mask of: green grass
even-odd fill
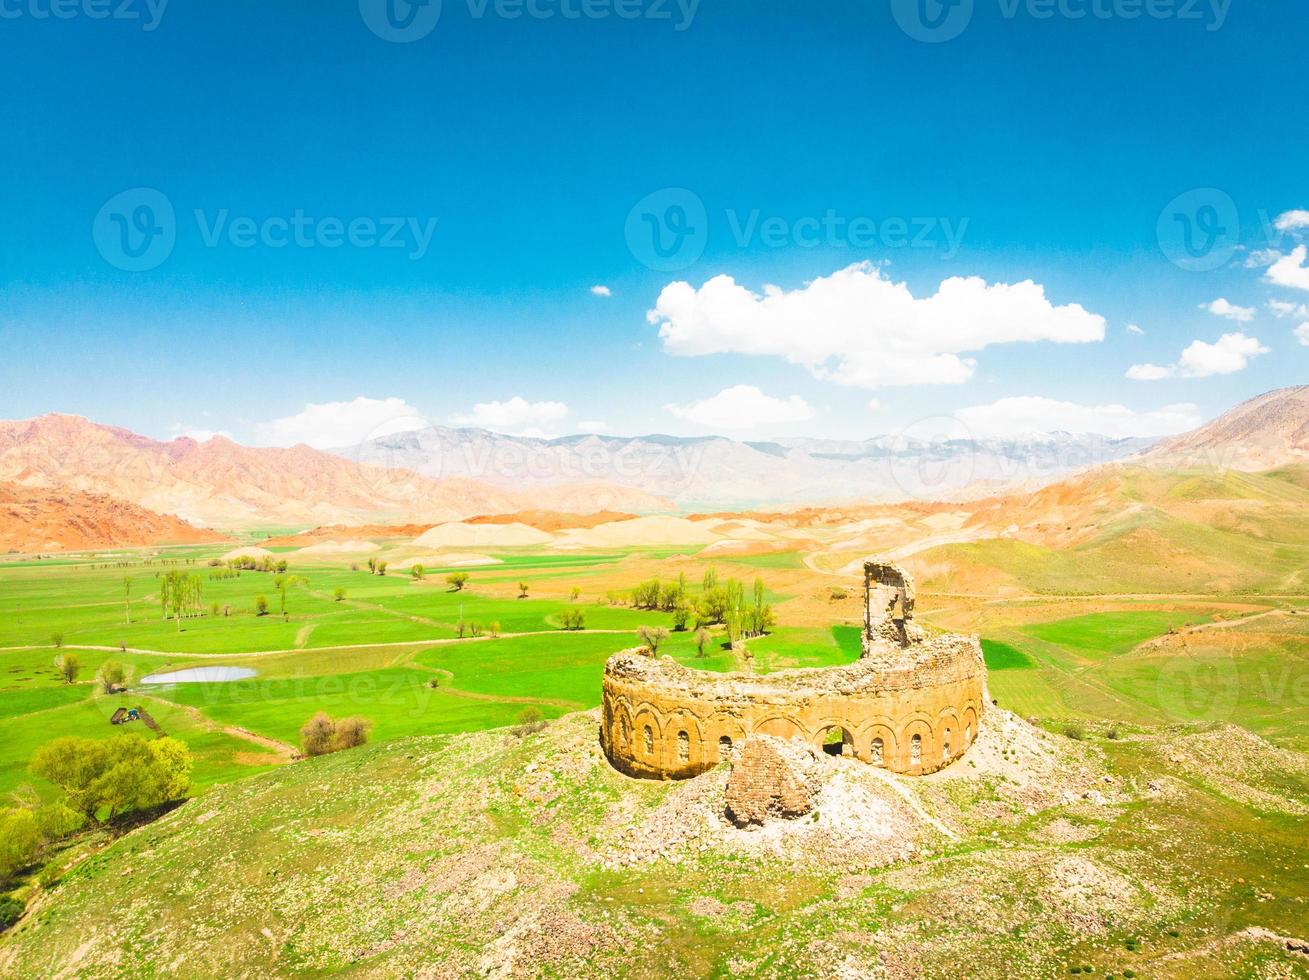
[[[861,630],[858,626],[838,625],[827,628],[779,627],[769,634],[747,641],[754,658],[754,670],[758,673],[767,673],[777,670],[801,667],[826,667],[852,663],[861,656]]]
[[[1207,620],[1204,615],[1186,611],[1178,612],[1148,611],[1094,613],[1025,627],[1024,632],[1037,639],[1075,651],[1084,656],[1093,657],[1111,656],[1124,653],[1148,639],[1166,632],[1172,628]]]
[[[988,671],[1021,670],[1033,669],[1035,665],[1031,658],[1020,650],[1008,644],[993,640],[982,639],[981,643],[985,661]]]

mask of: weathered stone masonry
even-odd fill
[[[951,634],[927,639],[913,620],[914,589],[911,578],[896,566],[868,561],[865,565],[866,616],[861,660],[842,667],[786,670],[767,675],[719,674],[686,668],[669,658],[652,658],[637,650],[616,654],[607,662],[603,683],[601,743],[612,765],[628,775],[649,778],[687,778],[708,770],[755,732],[822,745],[833,730],[840,730],[844,753],[904,775],[934,772],[963,755],[976,737],[985,701],[985,668],[977,638]]]

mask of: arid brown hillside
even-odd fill
[[[187,437],[161,442],[74,416],[53,414],[26,421],[0,422],[0,479],[25,486],[103,493],[204,526],[231,527],[296,524],[435,523],[473,515],[514,511],[539,504],[540,492],[530,497],[468,478],[432,479],[404,470],[364,465],[302,445],[289,448],[247,448],[220,436],[201,443]],[[647,510],[662,501],[645,494],[603,484],[548,488],[552,499],[567,500],[572,510],[602,509],[637,495]]]
[[[45,490],[0,484],[0,551],[41,552],[94,548],[217,542],[226,540],[222,535],[195,527],[175,517],[158,514],[136,505],[105,495],[73,491]]]
[[[1178,468],[1228,468],[1251,472],[1263,471],[1294,463],[1309,462],[1309,386],[1297,386],[1271,391],[1244,402],[1201,428],[1163,441],[1143,456],[1148,465]]]

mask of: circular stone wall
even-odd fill
[[[985,699],[985,666],[975,638],[951,635],[909,645],[886,657],[867,657],[845,667],[788,670],[766,675],[721,674],[689,669],[668,658],[653,658],[635,650],[613,655],[605,666],[602,700],[602,746],[612,765],[628,775],[646,778],[688,778],[715,766],[749,735],[757,732],[785,738],[799,738],[821,747],[834,729],[840,729],[844,753],[900,774],[924,774],[938,770],[963,755],[976,737]]]

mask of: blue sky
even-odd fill
[[[438,9],[385,1],[58,0],[0,0],[0,133],[0,287],[0,417],[68,411],[161,437],[189,430],[223,431],[249,442],[347,443],[399,416],[556,434],[603,426],[610,433],[873,436],[953,412],[984,433],[1069,426],[1154,434],[1183,427],[1266,389],[1307,381],[1309,278],[1299,246],[1309,229],[1308,126],[1299,71],[1309,14],[1304,5],[1178,0],[898,0],[808,3],[630,0],[445,0]],[[971,282],[950,302],[931,299],[952,276]],[[938,15],[952,39],[918,39]]]

